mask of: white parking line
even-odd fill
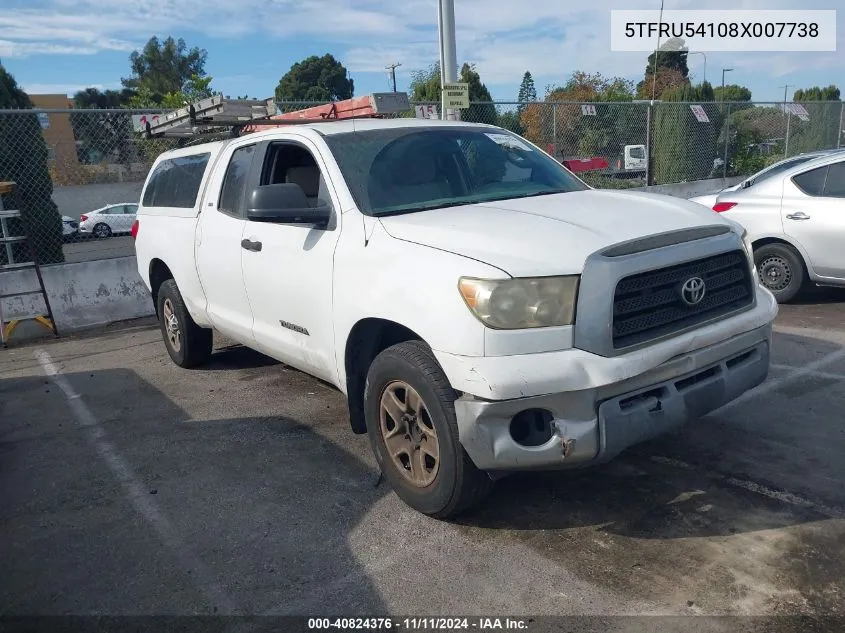
[[[818,371],[810,371],[806,374],[811,376],[828,379],[839,381],[845,381],[845,374],[841,374]],[[783,371],[793,371],[802,369],[801,367],[785,364],[772,364],[770,368]]]
[[[811,509],[828,517],[838,519],[845,518],[845,510],[829,506],[809,500],[787,491],[776,490],[753,481],[741,479],[715,471],[705,470],[705,477],[773,499],[785,504]],[[649,460],[656,463],[684,470],[696,470],[695,466],[684,461],[659,455],[650,455]]]
[[[782,377],[770,379],[753,389],[746,392],[739,397],[714,411],[719,413],[727,411],[747,402],[752,399],[779,389],[785,385],[812,374],[824,367],[845,358],[845,348],[828,354],[793,371]]]
[[[46,351],[40,349],[35,351],[35,356],[45,373],[65,395],[69,406],[77,421],[86,431],[99,456],[104,460],[125,491],[127,497],[139,514],[151,525],[165,545],[173,552],[183,569],[190,572],[195,583],[220,615],[240,612],[235,603],[215,580],[210,570],[195,556],[151,498],[149,492],[117,449],[106,437],[106,432],[63,374],[59,371]]]

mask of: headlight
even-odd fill
[[[575,276],[521,278],[504,280],[489,280],[463,277],[459,282],[459,289],[464,300],[475,316],[487,326],[496,329],[516,329],[571,325],[574,320],[579,278]]]
[[[759,277],[754,260],[753,245],[749,238],[747,230],[743,228],[741,235],[742,242],[747,255],[755,283],[759,283]]]

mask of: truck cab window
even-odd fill
[[[301,187],[310,205],[315,207],[319,204],[331,205],[331,201],[326,185],[326,181],[313,155],[306,148],[294,143],[274,143],[269,146],[261,176],[260,185],[288,183],[296,184]]]
[[[235,150],[225,173],[218,205],[218,209],[222,212],[238,217],[244,217],[243,205],[246,183],[255,149],[255,145],[248,145]]]

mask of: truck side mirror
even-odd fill
[[[318,202],[315,206],[311,206],[303,190],[297,183],[280,183],[255,187],[250,193],[247,205],[247,219],[252,221],[288,224],[326,226],[331,218],[331,207],[322,202]]]

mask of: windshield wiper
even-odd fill
[[[499,202],[514,199],[548,195],[568,192],[557,190],[545,190],[543,191],[512,195],[502,198],[482,198],[466,199],[431,205],[381,212],[373,215],[376,217],[385,217],[452,207]]]
[[[383,217],[390,216],[440,209],[450,207],[463,206],[482,203],[487,201],[487,199],[469,199],[467,200],[460,200],[442,203],[434,205],[428,205],[390,211],[380,212],[374,215],[377,217]]]
[[[521,194],[516,195],[509,198],[524,198],[541,196],[564,193],[568,193],[567,191],[555,190],[543,190],[543,191]]]

